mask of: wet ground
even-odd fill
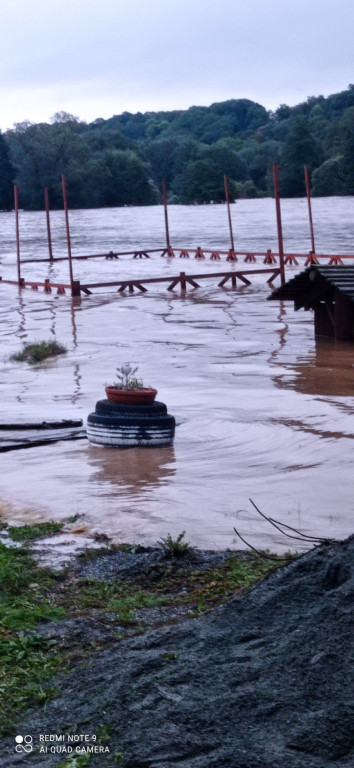
[[[352,441],[354,437],[354,344],[315,341],[311,313],[295,313],[292,306],[265,301],[270,289],[260,275],[249,288],[220,289],[212,279],[184,297],[170,294],[162,284],[145,294],[122,296],[114,292],[101,292],[79,299],[2,286],[0,316],[2,421],[86,418],[114,377],[116,367],[128,360],[137,365],[145,383],[158,388],[158,399],[165,402],[178,423],[173,447],[119,451],[91,445],[85,440],[66,442],[1,455],[0,508],[5,521],[18,524],[80,516],[77,532],[68,532],[67,552],[73,538],[105,534],[117,542],[153,544],[162,536],[186,531],[186,538],[196,546],[209,549],[239,546],[234,527],[254,545],[281,551],[295,547],[255,513],[250,498],[267,514],[309,533],[340,539],[352,532]],[[163,245],[163,216],[161,208],[72,212],[71,221],[74,254]],[[150,259],[74,262],[75,277],[85,280],[177,274],[182,269],[192,274],[226,269],[225,262],[166,260],[156,254]],[[225,206],[193,207],[187,209],[172,207],[170,218],[171,241],[179,246],[229,247]],[[328,252],[354,252],[353,198],[313,202],[319,245]],[[240,201],[233,208],[234,229],[244,250],[276,248],[274,201]],[[34,368],[7,359],[23,342],[54,337],[69,348],[67,354]],[[309,251],[306,201],[286,201],[284,215],[286,251]],[[21,216],[22,258],[45,255],[45,215],[29,213]],[[0,225],[4,232],[0,270],[3,278],[15,276],[13,216],[1,213]],[[52,265],[28,265],[22,269],[26,278],[67,279],[65,262]],[[54,254],[64,254],[63,214],[52,215]]]
[[[62,766],[70,748],[74,757],[92,752],[90,762],[93,768],[114,765],[130,768],[228,768],[236,765],[240,768],[322,768],[351,768],[354,756],[352,639],[353,635],[353,537],[347,541],[320,547],[285,566],[248,590],[239,591],[223,605],[199,618],[156,629],[140,636],[117,638],[113,628],[81,618],[51,623],[42,627],[44,635],[72,648],[78,644],[80,650],[69,669],[51,681],[52,697],[42,706],[35,705],[17,722],[16,731],[2,742],[2,764],[8,768],[19,765],[22,759],[15,751],[14,733],[29,735],[33,751],[25,757],[30,766]],[[108,579],[121,578],[121,557],[117,562],[114,558]],[[94,566],[95,577],[100,575],[100,560]],[[104,561],[101,576],[107,578]]]

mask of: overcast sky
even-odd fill
[[[3,131],[24,120],[33,122],[48,121],[55,112],[64,110],[88,122],[100,117],[106,118],[124,111],[138,112],[187,108],[192,105],[205,105],[232,98],[249,98],[273,110],[282,103],[294,105],[312,95],[327,95],[346,89],[354,80],[354,0],[7,0],[2,0],[0,14],[1,38],[0,93],[1,116],[0,127]]]

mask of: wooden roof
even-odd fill
[[[354,303],[354,265],[324,266],[318,265],[308,267],[305,271],[300,273],[272,293],[267,300],[293,300],[295,304],[295,309],[305,308],[309,309],[315,305],[317,301],[328,300],[333,300],[337,290]]]

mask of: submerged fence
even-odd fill
[[[266,274],[268,284],[279,277],[282,285],[285,281],[285,265],[299,265],[299,260],[304,260],[304,265],[320,264],[320,260],[328,260],[329,265],[341,265],[345,259],[354,260],[354,255],[341,255],[316,254],[308,169],[304,168],[308,206],[311,242],[311,250],[307,253],[284,253],[278,173],[278,165],[273,164],[273,175],[278,244],[277,254],[268,248],[263,251],[251,252],[236,249],[233,233],[227,176],[224,177],[225,198],[227,209],[230,243],[229,250],[185,247],[173,248],[170,239],[166,183],[162,184],[165,228],[165,245],[153,249],[138,247],[134,250],[118,251],[111,250],[105,253],[83,254],[76,255],[72,254],[69,220],[69,212],[65,176],[62,181],[67,247],[67,256],[57,257],[53,256],[48,189],[44,192],[49,256],[47,258],[21,259],[18,188],[14,187],[15,221],[16,225],[17,279],[11,280],[0,279],[1,283],[16,285],[20,288],[43,289],[47,293],[56,288],[59,295],[69,290],[72,296],[79,296],[82,292],[89,295],[94,288],[113,288],[122,294],[127,290],[131,293],[136,289],[143,293],[147,291],[146,284],[169,283],[168,290],[172,290],[178,286],[181,291],[200,287],[196,280],[222,277],[218,285],[236,288],[238,279],[243,285],[250,285],[252,274]],[[255,264],[260,259],[266,268],[247,270],[222,271],[215,273],[189,274],[182,272],[173,277],[134,278],[101,282],[78,281],[74,278],[73,261],[99,258],[118,262],[121,257],[129,256],[135,259],[148,259],[157,254],[168,259],[181,258],[202,261],[208,258],[212,261],[219,262],[223,260],[235,263],[242,259],[246,264]],[[53,282],[49,279],[27,281],[22,275],[22,266],[31,263],[54,263],[67,260],[69,269],[68,282]]]

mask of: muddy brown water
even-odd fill
[[[168,293],[165,284],[151,287],[145,295],[125,295],[102,290],[78,299],[0,285],[1,393],[1,422],[72,418],[86,419],[114,377],[116,367],[129,360],[137,365],[145,383],[155,386],[178,423],[173,447],[119,450],[90,445],[86,440],[60,443],[1,455],[0,501],[3,518],[10,523],[61,520],[79,513],[80,529],[76,535],[103,533],[115,540],[151,544],[169,532],[174,536],[185,530],[187,540],[202,548],[240,547],[233,527],[255,546],[279,551],[303,547],[297,541],[286,539],[257,516],[250,498],[267,514],[311,534],[339,538],[347,537],[353,531],[354,345],[314,339],[312,313],[294,312],[292,304],[265,301],[270,292],[263,276],[256,277],[250,288],[218,289],[216,279],[202,282],[200,288],[183,296]],[[70,217],[73,253],[82,254],[163,246],[164,228],[162,207],[71,212]],[[74,277],[86,281],[168,275],[226,270],[225,262],[167,259],[155,254],[149,259],[97,260],[74,262]],[[184,207],[170,206],[170,239],[176,247],[228,248],[229,240],[225,205]],[[354,254],[354,198],[329,198],[312,201],[318,252]],[[239,201],[232,209],[236,248],[247,250],[277,249],[274,200]],[[306,200],[288,200],[282,204],[286,251],[308,252],[310,245]],[[9,357],[23,342],[55,337],[68,347],[68,354],[36,367],[10,362]],[[21,258],[46,257],[46,217],[41,213],[20,214]],[[4,279],[16,278],[14,214],[1,214],[0,273]],[[25,279],[67,280],[67,263],[22,265]],[[64,213],[55,211],[51,217],[54,255],[65,255]],[[287,278],[297,269],[287,269]]]

